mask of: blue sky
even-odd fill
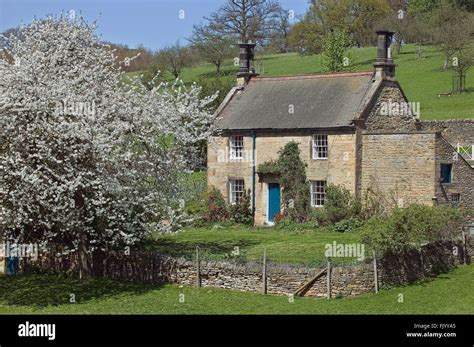
[[[202,18],[218,8],[225,0],[0,0],[0,32],[10,28],[18,26],[22,23],[27,24],[35,17],[40,18],[48,14],[52,14],[74,10],[77,14],[81,13],[88,21],[92,20],[100,16],[98,31],[102,39],[116,43],[122,43],[134,47],[140,44],[155,50],[167,45],[175,43],[179,38],[185,44],[185,38],[191,34],[193,25],[201,22]],[[303,14],[308,6],[310,0],[280,0],[284,8],[291,9],[298,15]],[[181,10],[184,10],[184,19],[179,19]]]

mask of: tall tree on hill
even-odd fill
[[[408,4],[408,10],[409,14],[420,20],[429,18],[429,17],[434,10],[439,6],[439,0],[410,0]]]
[[[192,53],[190,47],[183,47],[178,40],[174,45],[166,47],[157,52],[155,59],[155,64],[157,68],[162,71],[167,71],[172,74],[175,78],[179,78],[181,73],[184,68],[192,66],[195,61],[195,58]]]
[[[408,0],[408,9],[411,14],[419,19],[429,19],[430,15],[438,8],[443,4],[444,0]],[[474,1],[470,0],[449,0],[449,3],[462,9],[469,12],[474,12]],[[390,0],[395,1],[397,0]]]
[[[315,54],[320,53],[322,46],[322,40],[324,36],[322,25],[312,4],[301,20],[292,26],[289,35],[289,44],[293,50],[301,54]]]
[[[356,45],[359,46],[371,45],[375,42],[374,29],[375,24],[391,10],[386,0],[313,0],[314,10],[318,19],[321,23],[324,32],[326,33],[332,30],[345,32],[349,34]]]
[[[196,25],[193,29],[193,35],[188,40],[191,44],[199,53],[199,57],[205,61],[215,65],[217,74],[219,75],[221,71],[221,67],[225,59],[232,57],[234,40],[213,30],[210,25]]]
[[[270,49],[279,53],[288,53],[290,50],[290,41],[289,37],[292,26],[290,20],[291,20],[290,16],[295,14],[290,12],[290,10],[285,9],[281,6],[279,4],[276,13],[272,18],[269,27],[270,27],[269,32],[268,45]]]
[[[466,91],[466,78],[468,70],[474,65],[474,50],[470,47],[467,46],[454,52],[454,56],[455,62],[453,60],[453,69],[456,73],[457,85],[454,90],[461,93]]]
[[[136,81],[129,89],[122,85],[123,72],[115,64],[116,60],[109,47],[97,41],[94,23],[88,23],[82,18],[73,19],[63,16],[33,22],[21,29],[20,35],[9,37],[7,53],[13,60],[0,59],[0,168],[1,173],[0,188],[0,232],[6,239],[22,243],[36,243],[55,254],[77,254],[80,278],[90,276],[91,254],[98,249],[123,249],[147,237],[151,231],[172,232],[181,213],[178,207],[181,188],[179,181],[194,156],[195,144],[207,138],[212,131],[211,123],[214,117],[206,110],[213,97],[200,99],[200,88],[162,85],[149,91]]]
[[[332,31],[327,33],[323,40],[322,57],[322,63],[325,68],[330,72],[337,72],[345,70],[349,68],[352,58],[349,50],[352,45],[352,42],[348,34],[342,31]]]
[[[466,49],[467,46],[471,44],[471,40],[474,34],[474,14],[467,12],[448,0],[442,0],[438,7],[432,12],[428,22],[434,43],[441,49],[445,56],[443,67],[446,71],[450,65],[450,61],[454,58],[456,52],[460,52]]]
[[[268,36],[268,31],[270,28],[271,20],[276,14],[279,8],[278,3],[274,0],[226,0],[224,4],[216,11],[206,18],[213,31],[223,35],[227,35],[243,42],[252,41],[262,45]]]
[[[402,43],[406,43],[415,42],[419,43],[425,41],[425,29],[423,23],[415,18],[413,14],[409,13],[407,0],[389,0],[391,11],[379,21],[375,27],[378,30],[392,30],[395,34],[395,41],[397,53],[400,54],[402,50]]]

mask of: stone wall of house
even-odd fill
[[[435,193],[438,203],[447,204],[451,203],[452,201],[453,194],[460,194],[460,205],[465,207],[474,208],[474,170],[468,162],[458,155],[455,148],[442,136],[437,136],[436,141],[436,178]],[[441,163],[448,164],[452,164],[452,178],[451,183],[444,183],[440,182],[441,174]]]
[[[188,285],[197,285],[197,262],[164,256],[151,252],[131,252],[128,256],[122,252],[110,252],[93,257],[93,276],[151,283],[172,283]],[[408,251],[401,254],[389,254],[378,260],[378,275],[380,287],[409,283],[427,277],[431,277],[450,270],[464,260],[462,242],[439,241],[424,246],[419,250]],[[244,263],[236,263],[228,261],[200,261],[201,286],[255,292],[261,292],[263,283],[262,277],[263,267],[261,263],[254,262]],[[374,289],[374,271],[372,259],[366,259],[366,261],[355,265],[333,267],[331,271],[331,296],[351,296],[369,292]],[[268,294],[290,295],[320,272],[325,267],[292,266],[268,263],[267,268],[267,290]],[[77,270],[77,261],[72,257],[40,256],[36,262],[22,265],[22,271],[27,272],[39,268],[44,270],[64,272]],[[327,274],[320,277],[304,295],[314,297],[323,297],[327,295]],[[452,251],[456,246],[459,252]]]
[[[312,133],[295,133],[287,134],[280,132],[262,132],[256,134],[256,166],[262,163],[278,159],[278,151],[291,141],[295,141],[300,145],[301,157],[308,165],[307,170],[307,179],[312,180],[323,180],[333,184],[342,185],[350,191],[355,192],[356,169],[355,134],[351,133],[328,131],[328,155],[328,159],[312,160]],[[246,189],[250,189],[252,185],[252,161],[253,139],[249,133],[244,134],[244,161],[229,161],[230,152],[229,147],[229,136],[217,136],[209,138],[208,151],[208,186],[214,186],[220,190],[225,197],[229,197],[229,179],[238,178],[244,180]],[[277,177],[256,175],[256,190],[255,194],[256,208],[256,219],[255,223],[261,225],[265,223],[267,219],[268,183],[277,182]]]
[[[435,133],[363,133],[361,144],[362,148],[361,171],[361,190],[363,195],[369,191],[375,193],[383,204],[388,208],[396,206],[407,206],[412,203],[432,204],[432,199],[435,194],[435,157],[436,137]]]
[[[473,119],[463,119],[441,120],[423,120],[421,123],[421,130],[433,132],[439,131],[446,140],[456,149],[458,143],[462,146],[470,145],[471,147],[474,143],[474,118]],[[472,116],[474,117],[474,111]]]
[[[407,101],[404,96],[398,83],[394,82],[384,82],[385,84],[379,93],[375,102],[366,120],[365,125],[367,131],[399,131],[403,132],[410,131],[416,131],[418,128],[418,122],[415,116],[410,109],[406,110],[403,107]]]

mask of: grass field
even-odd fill
[[[396,77],[400,82],[410,101],[420,103],[421,119],[474,118],[474,69],[469,70],[466,80],[469,92],[458,95],[438,97],[438,94],[450,92],[452,87],[452,71],[445,71],[441,69],[443,62],[443,56],[435,47],[424,47],[424,59],[416,59],[416,45],[405,45],[401,54],[395,54],[394,58],[397,65]],[[292,75],[324,72],[320,62],[320,56],[302,56],[295,53],[257,56],[259,63],[263,65],[263,76],[271,76]],[[375,47],[354,49],[355,57],[352,67],[353,71],[372,71],[376,53]],[[184,82],[188,83],[205,78],[215,77],[215,67],[210,64],[201,64],[191,68],[184,69],[181,77]],[[233,64],[233,60],[228,60],[222,70],[223,74],[235,76],[237,69]]]
[[[339,243],[357,243],[360,236],[355,232],[339,233],[324,229],[292,231],[280,230],[274,228],[233,226],[222,228],[190,228],[176,234],[162,235],[156,236],[153,246],[158,252],[175,256],[181,256],[191,259],[198,245],[202,259],[227,259],[236,258],[248,260],[262,260],[263,248],[266,248],[267,257],[268,261],[279,263],[315,265],[327,262],[324,253],[326,244]],[[356,262],[356,258],[340,258],[335,263],[339,262],[343,263]],[[233,254],[237,249],[239,256]]]
[[[292,303],[284,296],[264,295],[220,289],[181,287],[170,285],[156,286],[101,279],[93,279],[82,283],[75,279],[50,275],[34,275],[0,276],[0,314],[182,314],[408,314],[474,314],[474,296],[471,291],[474,286],[474,264],[462,266],[433,280],[380,291],[378,294],[372,293],[355,297],[336,299],[296,298]],[[75,303],[70,303],[71,294],[75,295]],[[179,301],[180,294],[184,294],[184,303]],[[404,301],[399,303],[401,293]]]

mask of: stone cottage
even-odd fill
[[[218,131],[208,141],[208,185],[217,187],[231,204],[237,202],[245,191],[250,190],[255,224],[272,224],[276,215],[281,209],[281,188],[275,175],[257,172],[259,164],[278,158],[278,151],[291,140],[299,143],[302,158],[307,164],[307,175],[311,188],[309,199],[313,208],[324,207],[326,185],[330,183],[343,186],[355,195],[374,194],[388,206],[407,206],[412,203],[433,204],[446,203],[474,207],[474,171],[471,152],[466,148],[474,143],[474,120],[420,121],[395,76],[395,67],[390,48],[393,32],[379,31],[378,36],[377,58],[372,71],[273,77],[259,77],[254,68],[254,43],[240,43],[240,67],[237,77],[237,85],[228,94],[216,112],[216,124]]]

